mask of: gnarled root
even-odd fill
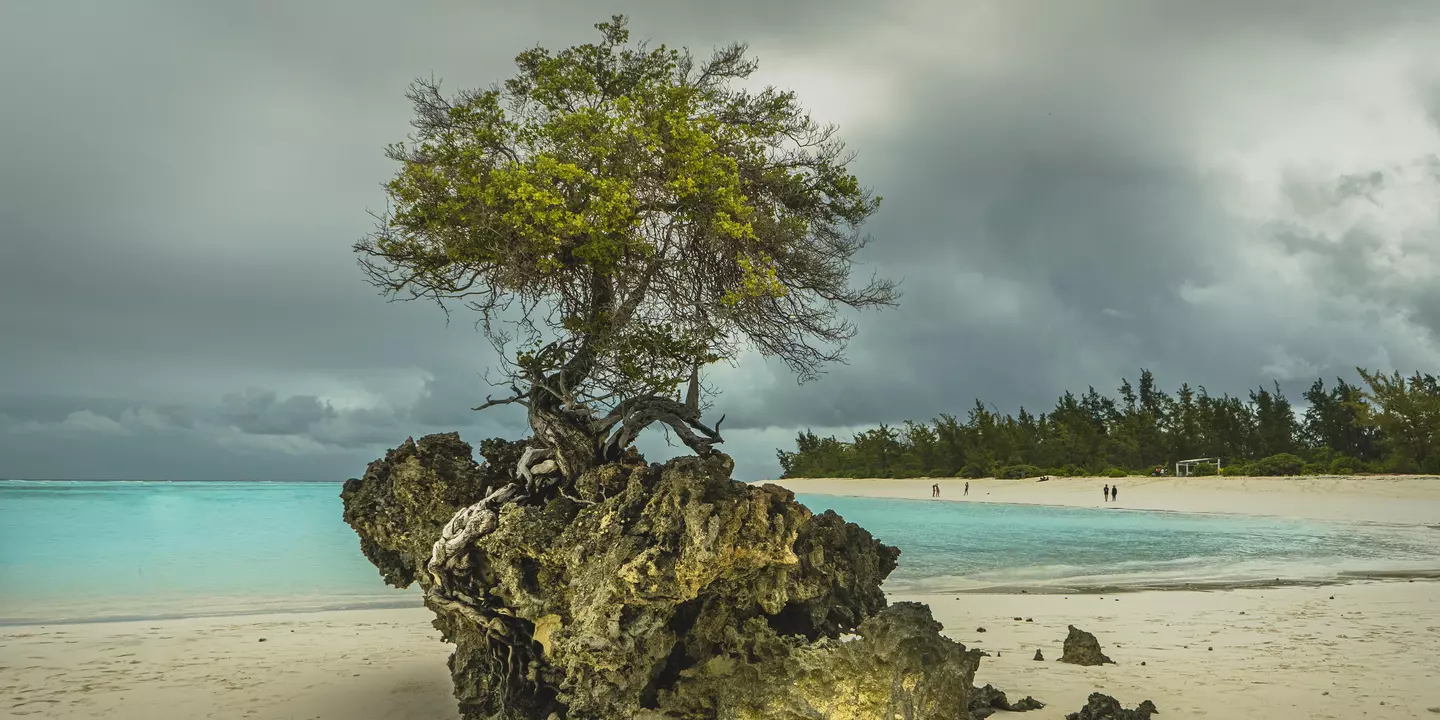
[[[430,583],[426,590],[426,604],[448,622],[450,639],[457,643],[452,665],[457,693],[466,716],[491,717],[496,710],[522,717],[563,709],[556,699],[557,690],[546,674],[541,649],[534,639],[532,623],[512,615],[508,609],[490,606],[483,597],[474,597],[467,583],[475,542],[497,529],[500,511],[506,504],[528,498],[527,488],[517,481],[496,489],[479,502],[459,510],[443,528],[425,568]],[[543,457],[546,451],[527,451],[520,461],[517,476]],[[524,484],[534,486],[537,480],[526,471]]]
[[[604,418],[595,422],[592,427],[599,433],[605,433],[616,427],[603,444],[602,455],[609,460],[619,459],[625,448],[633,444],[643,429],[656,422],[661,422],[670,427],[684,443],[702,457],[710,455],[714,445],[724,442],[718,430],[725,417],[723,415],[713,429],[701,423],[698,407],[693,403],[684,403],[665,397],[649,396],[624,401]]]

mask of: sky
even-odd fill
[[[802,386],[780,364],[749,355],[710,374],[740,480],[776,476],[775,452],[803,429],[844,436],[865,425],[964,413],[978,396],[1006,411],[1048,409],[1065,389],[1110,392],[1148,367],[1167,391],[1184,382],[1233,395],[1276,379],[1294,399],[1316,376],[1355,378],[1354,368],[1440,371],[1440,61],[1440,4],[1430,0],[1067,0],[615,2],[306,1],[50,0],[0,5],[0,477],[344,480],[406,437],[458,429],[469,441],[524,432],[515,407],[470,412],[489,391],[480,375],[495,358],[469,320],[421,303],[388,303],[365,283],[350,247],[369,230],[395,166],[382,151],[409,131],[408,81],[434,75],[455,91],[511,77],[514,55],[537,44],[557,48],[594,40],[593,24],[624,12],[635,37],[697,51],[744,40],[761,63],[757,81],[795,90],[817,119],[839,123],[863,183],[885,198],[858,271],[902,279],[901,307],[862,315],[845,364]],[[679,452],[653,432],[641,442],[652,461]]]

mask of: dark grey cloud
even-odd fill
[[[1440,7],[1430,0],[1359,3],[1108,0],[1092,2],[618,2],[612,10],[577,1],[524,3],[58,1],[0,5],[0,92],[7,98],[0,175],[0,476],[345,478],[407,435],[459,428],[470,439],[522,431],[516,408],[470,412],[491,390],[480,375],[494,357],[462,315],[448,325],[434,306],[385,303],[361,280],[348,246],[366,232],[392,167],[380,150],[409,129],[403,88],[414,75],[439,75],[452,88],[485,85],[511,74],[513,55],[529,46],[583,43],[610,12],[628,12],[636,35],[698,50],[746,39],[762,61],[761,79],[796,89],[820,118],[841,122],[862,178],[886,198],[862,267],[906,280],[901,309],[862,316],[849,363],[802,387],[777,365],[750,356],[713,372],[731,450],[747,478],[774,473],[774,449],[801,427],[844,433],[859,425],[964,412],[978,395],[1005,409],[1048,406],[1063,389],[1111,388],[1147,366],[1169,387],[1184,381],[1234,393],[1274,377],[1293,388],[1361,365],[1408,370],[1440,365],[1440,172],[1440,63],[1430,49],[1440,32]],[[659,433],[641,443],[657,456],[668,452]]]
[[[274,391],[251,388],[243,392],[228,394],[221,398],[219,409],[219,418],[231,427],[245,433],[260,435],[296,435],[305,434],[322,421],[335,418],[338,414],[328,403],[314,396],[293,396],[280,400]]]

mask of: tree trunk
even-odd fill
[[[586,471],[601,463],[600,451],[604,436],[593,429],[589,421],[559,407],[558,403],[544,402],[534,402],[529,413],[529,422],[535,437],[546,448],[550,450],[561,475],[568,481],[572,482]]]

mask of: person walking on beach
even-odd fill
[[[1103,493],[1106,501],[1108,502],[1110,499],[1110,487],[1107,482],[1103,489]]]
[[[940,494],[940,491],[938,483],[932,485],[932,498],[938,498]]]
[[[963,495],[968,496],[969,484],[968,480],[966,483],[965,481]]]
[[[1110,492],[1111,496],[1111,500],[1118,501],[1118,484],[1117,486],[1112,487]]]

